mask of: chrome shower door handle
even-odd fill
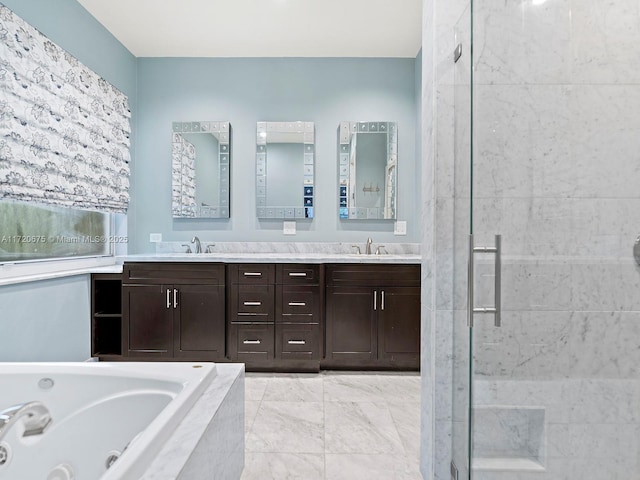
[[[469,241],[468,280],[468,292],[467,323],[469,327],[474,327],[474,313],[480,313],[485,314],[487,313],[494,314],[494,323],[495,327],[501,327],[501,235],[495,235],[495,247],[475,247],[474,242],[473,234],[469,234]],[[474,265],[475,261],[474,257],[476,253],[495,253],[494,291],[494,306],[479,307],[475,307],[474,300],[474,292],[475,270]]]
[[[501,327],[501,253],[501,235],[495,235],[495,266],[494,289],[494,302],[495,306],[494,323],[495,327]]]

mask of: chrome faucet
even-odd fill
[[[197,236],[194,236],[191,241],[193,244],[195,241],[195,253],[202,253],[202,248],[200,240]]]
[[[47,407],[39,401],[34,401],[12,406],[0,412],[0,441],[4,438],[10,428],[20,420],[24,418],[24,429],[23,437],[43,434],[52,421],[50,413]]]
[[[370,236],[367,240],[366,244],[366,248],[365,251],[367,255],[370,255],[371,253],[372,238]]]

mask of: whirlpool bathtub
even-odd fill
[[[0,429],[0,479],[98,480],[135,479],[142,478],[176,431],[187,414],[205,392],[211,390],[217,375],[216,365],[212,363],[114,363],[88,362],[84,363],[0,363],[0,412],[5,412],[4,418],[5,428]],[[28,405],[31,401],[42,405],[34,416],[50,415],[51,423],[40,433],[25,436],[25,420],[31,420]],[[206,428],[215,414],[208,415],[200,413],[200,419]],[[6,410],[15,405],[27,405],[19,414],[11,414],[19,409]]]

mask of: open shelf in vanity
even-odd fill
[[[122,275],[117,273],[91,274],[91,356],[97,357],[120,356],[122,352],[121,347],[122,325]]]

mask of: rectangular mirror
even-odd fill
[[[256,214],[259,219],[312,219],[314,210],[314,145],[315,135],[313,122],[264,122],[257,122],[256,153]]]
[[[230,198],[230,122],[173,122],[172,167],[172,213],[174,218],[229,218],[230,212],[229,206]]]
[[[393,122],[360,122],[342,121],[338,129],[339,143],[338,147],[339,163],[339,219],[396,219],[397,185],[397,124]]]

